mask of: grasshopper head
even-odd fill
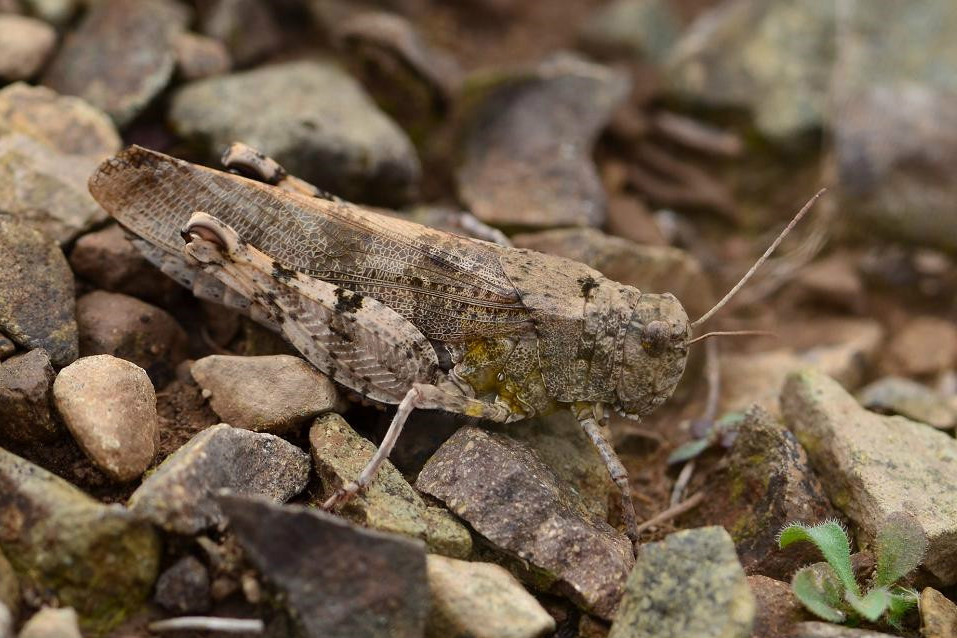
[[[630,418],[637,418],[654,410],[671,396],[685,368],[691,331],[687,314],[678,300],[671,293],[659,294],[643,294],[635,308],[626,330],[623,343],[622,371],[616,391],[617,399],[614,407],[623,415]]]

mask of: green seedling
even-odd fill
[[[738,426],[745,421],[746,416],[744,412],[736,411],[727,414],[716,420],[704,423],[703,431],[693,440],[678,447],[668,458],[668,464],[672,465],[686,462],[699,456],[707,450],[713,447],[720,446],[728,449],[736,438]]]
[[[837,521],[827,521],[811,527],[796,522],[783,528],[779,536],[779,545],[782,549],[796,542],[809,542],[815,545],[826,561],[797,570],[792,579],[792,590],[805,607],[815,615],[830,622],[854,625],[864,620],[875,622],[882,620],[899,630],[905,614],[918,603],[918,591],[895,584],[920,565],[927,548],[927,538],[921,526],[911,517],[901,512],[887,517],[875,541],[876,565],[875,572],[867,588],[863,590],[855,578],[851,562],[850,543],[845,528]]]

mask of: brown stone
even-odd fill
[[[10,441],[22,444],[38,443],[55,439],[62,431],[55,421],[51,408],[51,387],[55,374],[46,352],[40,348],[15,356],[0,363],[0,441]]]
[[[56,32],[52,27],[42,21],[27,17],[9,14],[0,14],[0,77],[9,81],[30,79],[39,71],[52,51],[56,41]]]
[[[928,587],[921,592],[919,606],[922,627],[921,632],[923,638],[952,638],[957,635],[957,605],[952,601],[936,590]]]
[[[793,625],[809,617],[803,607],[792,591],[790,584],[761,575],[753,575],[748,577],[748,582],[757,604],[757,611],[754,627],[752,631],[752,638],[790,638]]]
[[[187,32],[177,34],[173,41],[178,73],[187,81],[200,79],[226,73],[230,70],[232,63],[229,52],[223,43],[213,38]]]
[[[926,316],[912,319],[892,336],[890,343],[886,349],[882,366],[891,374],[899,374],[903,376],[932,375],[957,365],[957,328],[952,321]]]

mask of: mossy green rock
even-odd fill
[[[468,557],[472,549],[471,535],[464,525],[443,508],[428,506],[414,489],[390,462],[386,461],[366,488],[337,510],[338,514],[358,524],[385,532],[391,532],[424,540],[431,551],[456,558]],[[310,431],[309,439],[314,463],[322,482],[322,499],[327,498],[342,485],[357,478],[375,452],[375,445],[355,432],[342,417],[334,413],[328,413],[316,419]]]
[[[0,546],[19,575],[24,587],[42,596],[53,596],[62,605],[76,608],[85,629],[93,634],[104,633],[145,601],[157,576],[160,542],[154,529],[119,505],[103,505],[63,480],[11,453],[0,449]]]
[[[832,502],[854,521],[865,542],[873,540],[884,518],[904,508],[913,515],[923,528],[930,544],[923,565],[946,585],[957,583],[957,441],[946,433],[899,416],[882,416],[866,410],[835,381],[820,372],[810,369],[790,374],[781,395],[782,411],[786,422],[806,450],[812,465],[820,475]]]
[[[722,527],[706,527],[681,531],[670,535],[660,542],[643,545],[637,563],[628,580],[625,593],[608,638],[674,638],[680,636],[700,638],[746,638],[750,636],[756,612],[756,603],[729,534]]]

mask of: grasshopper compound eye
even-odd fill
[[[652,357],[657,357],[663,354],[667,349],[671,342],[671,327],[667,322],[659,320],[653,320],[644,327],[641,338],[641,344],[644,350]]]

